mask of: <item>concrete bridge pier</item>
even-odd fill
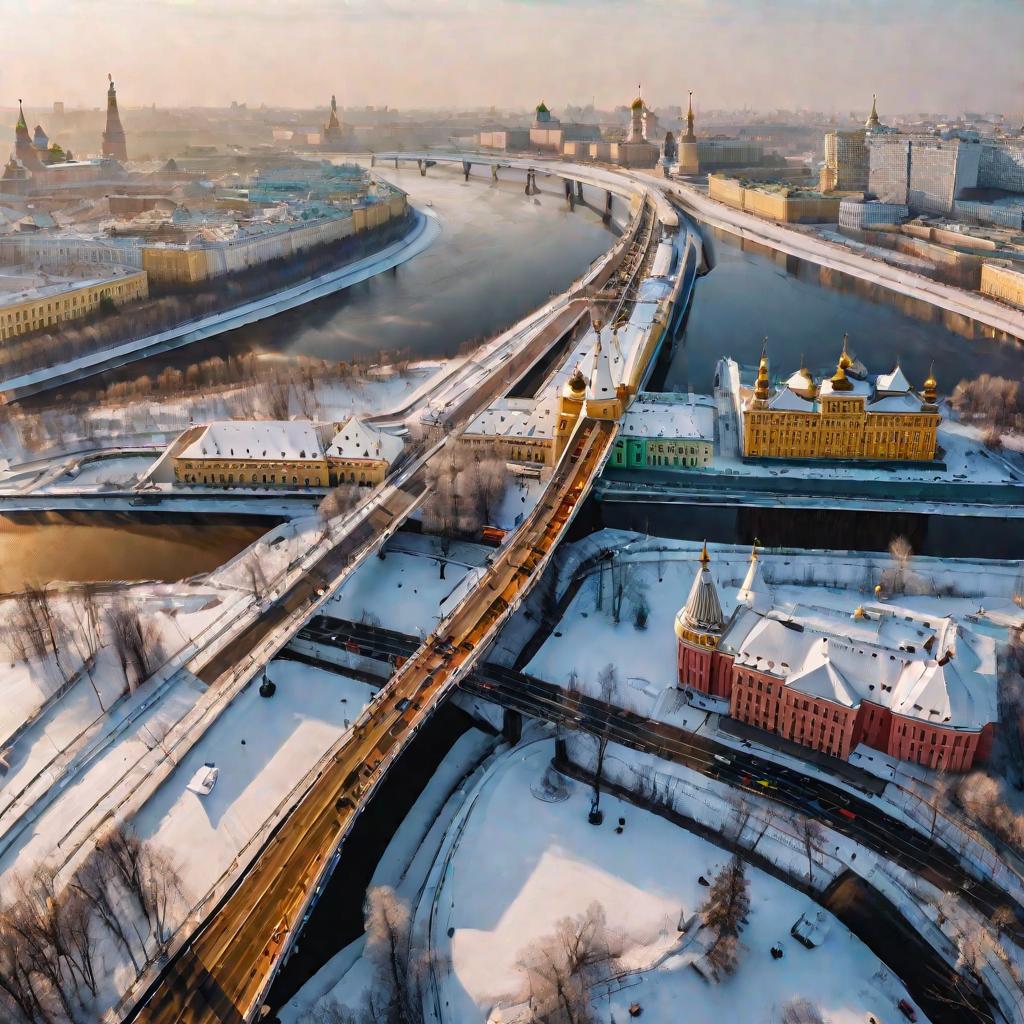
[[[612,214],[612,193],[610,190],[606,190],[605,208],[602,217],[602,221],[606,224],[610,222]]]
[[[396,156],[394,159],[394,164],[396,171],[399,167],[399,160]]]
[[[426,176],[426,162],[421,159],[417,159],[417,165],[419,169],[421,176]]]
[[[567,204],[570,211],[574,211],[576,199],[573,187],[573,182],[569,179],[564,179],[564,185],[565,195]]]
[[[370,164],[371,168],[376,166],[376,158],[375,154],[371,154]]]
[[[497,164],[491,165],[491,170],[492,180],[496,182],[499,180],[499,169]]]
[[[525,194],[529,196],[540,193],[536,183],[536,173],[535,169],[531,168],[527,172]]]
[[[581,181],[576,181],[575,185],[576,187],[576,196],[577,200],[582,201],[584,198],[583,190],[583,186]]]
[[[464,180],[468,182],[470,175],[472,164],[468,161],[463,160],[462,164],[464,176]]]
[[[503,716],[502,735],[510,744],[514,744],[518,743],[522,735],[523,719],[520,712],[510,709],[505,709]]]

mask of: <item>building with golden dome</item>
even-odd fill
[[[863,368],[853,362],[845,340],[833,375],[818,382],[804,364],[781,384],[771,384],[767,349],[762,353],[755,386],[740,393],[744,458],[873,460],[927,462],[935,458],[940,416],[937,403],[937,382],[931,373],[919,393],[913,389],[898,363],[892,371],[869,380]]]

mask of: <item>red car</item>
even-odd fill
[[[914,1022],[917,1020],[916,1010],[907,999],[903,998],[897,1004],[898,1008],[901,1012],[909,1021]]]

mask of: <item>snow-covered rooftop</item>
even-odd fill
[[[389,465],[395,461],[403,449],[403,442],[399,437],[371,426],[356,416],[352,416],[340,426],[327,449],[328,458],[351,460],[364,459],[378,461],[383,460]]]
[[[714,407],[706,402],[675,402],[650,400],[640,395],[628,409],[623,418],[620,431],[620,435],[650,438],[668,437],[673,438],[688,438],[713,441],[714,419]]]
[[[316,426],[310,421],[275,421],[234,420],[210,423],[198,437],[180,453],[179,458],[186,459],[220,458],[253,459],[319,460],[324,457]]]
[[[739,606],[724,633],[720,648],[735,657],[736,664],[784,680],[787,686],[847,707],[856,707],[864,700],[889,708],[895,713],[952,728],[976,730],[997,719],[995,676],[990,652],[979,653],[952,617],[918,617],[896,614],[880,606],[861,609],[853,616],[825,607],[791,604],[768,609]]]
[[[465,435],[534,439],[553,438],[555,417],[557,410],[557,395],[549,389],[540,400],[508,398],[498,399],[474,418],[465,431]]]

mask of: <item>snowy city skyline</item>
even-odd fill
[[[97,105],[97,85],[111,71],[122,85],[126,106],[226,106],[232,101],[303,108],[321,106],[333,91],[343,105],[401,107],[529,107],[543,97],[550,103],[612,107],[630,100],[639,78],[652,105],[685,103],[686,91],[695,89],[700,105],[722,109],[814,109],[837,114],[866,109],[874,92],[887,112],[1019,111],[1024,108],[1024,88],[1015,54],[1024,32],[1024,6],[1002,0],[909,0],[898,5],[840,0],[819,4],[790,0],[768,6],[743,0],[712,4],[699,0],[639,0],[618,4],[572,0],[450,0],[324,3],[319,0],[295,0],[272,7],[240,0],[216,4],[171,0],[135,5],[123,0],[40,1],[30,5],[6,0],[0,4],[7,37],[23,43],[10,49],[0,70],[0,94],[35,104]],[[594,59],[604,46],[612,47],[613,59]]]

